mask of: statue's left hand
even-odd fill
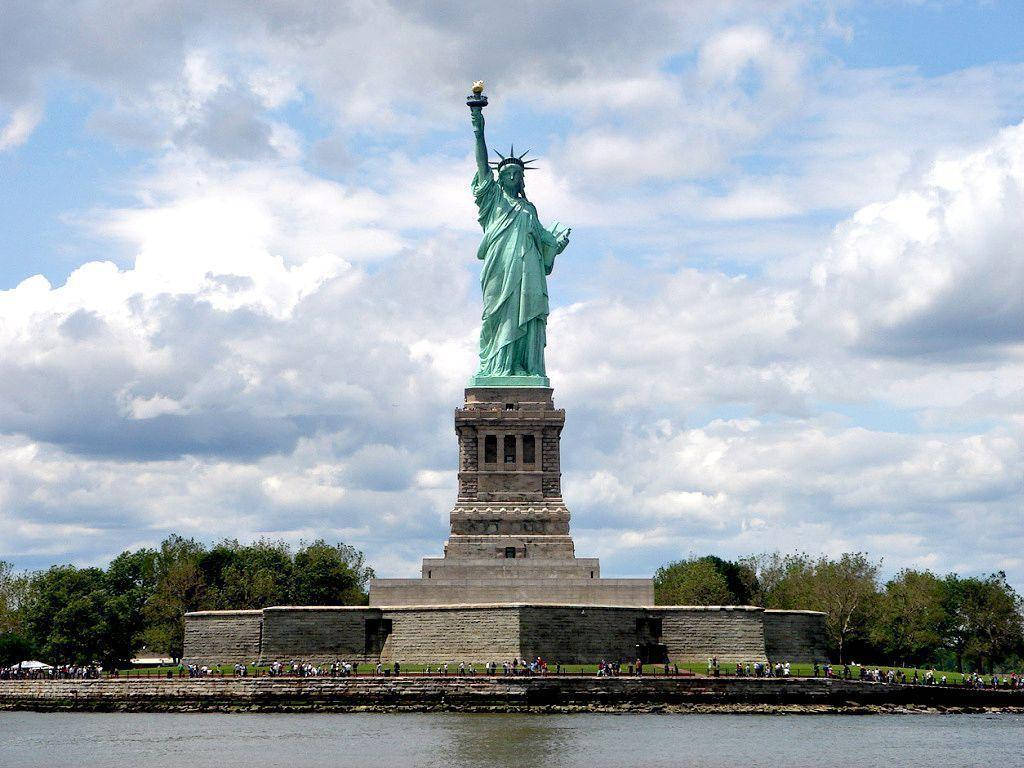
[[[571,228],[567,228],[556,235],[556,249],[557,253],[561,253],[567,246],[569,242],[569,235],[571,232]]]

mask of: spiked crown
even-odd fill
[[[510,148],[508,157],[495,150],[493,150],[500,160],[491,162],[491,167],[500,172],[501,168],[512,163],[519,166],[525,171],[534,169],[529,164],[535,162],[535,159],[525,159],[530,150],[525,151],[520,155],[516,157],[513,144]]]

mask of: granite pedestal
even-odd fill
[[[652,579],[603,579],[597,558],[577,558],[569,527],[570,515],[561,493],[560,440],[566,412],[554,407],[550,387],[471,387],[465,390],[465,404],[454,413],[459,452],[458,499],[450,514],[450,533],[441,558],[424,558],[420,579],[374,579],[369,587],[371,606],[469,605],[507,602],[511,603],[637,606],[653,605]]]

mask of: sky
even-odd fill
[[[531,148],[540,160],[526,187],[543,220],[572,226],[572,241],[549,278],[548,372],[567,423],[562,437],[563,485],[578,556],[599,556],[606,576],[646,576],[669,560],[708,553],[729,557],[776,550],[830,555],[866,550],[891,574],[906,567],[974,575],[1003,569],[1020,589],[1024,580],[1024,3],[1004,1],[903,2],[706,0],[684,2],[271,2],[138,0],[117,8],[97,0],[0,1],[0,516],[0,557],[20,568],[97,564],[175,533],[203,540],[343,541],[361,548],[380,576],[415,576],[421,557],[441,554],[457,484],[453,412],[474,369],[480,317],[478,228],[472,201],[473,139],[464,97],[473,79],[488,83],[487,134],[492,147]]]

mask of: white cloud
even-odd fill
[[[884,354],[936,354],[953,357],[972,356],[982,349],[1024,343],[1024,173],[1024,128],[1024,123],[1004,130],[988,146],[961,157],[940,159],[914,185],[906,185],[894,199],[864,207],[839,228],[825,259],[813,268],[815,318],[836,328],[847,343]]]
[[[6,432],[0,509],[14,557],[35,562],[65,550],[83,561],[108,556],[111,537],[152,543],[173,529],[200,538],[337,535],[364,547],[381,573],[413,574],[418,556],[439,551],[454,490],[451,414],[474,357],[477,296],[472,277],[474,237],[455,225],[414,250],[382,222],[384,211],[403,209],[406,185],[375,194],[316,179],[286,165],[221,169],[181,158],[141,180],[138,206],[91,216],[95,231],[126,240],[138,256],[124,268],[104,261],[81,266],[62,287],[35,277],[0,295],[4,373],[0,431]],[[963,557],[954,542],[969,537],[977,563],[1006,562],[1021,542],[1006,533],[1019,509],[1022,423],[1004,419],[995,425],[943,431],[952,414],[1020,396],[1014,358],[960,366],[893,357],[867,358],[860,347],[837,345],[833,327],[818,316],[831,284],[783,282],[690,269],[639,270],[632,264],[612,260],[589,278],[585,299],[556,309],[550,321],[549,366],[559,404],[568,408],[564,483],[581,554],[601,554],[607,574],[644,573],[667,558],[708,550],[730,555],[779,547],[833,552],[870,545],[893,566],[918,563],[949,569]],[[928,221],[1000,220],[1004,198],[974,193],[964,179],[1006,179],[1003,147],[1010,130],[977,154],[937,164],[920,190],[900,194],[934,198],[929,216],[906,216],[904,229],[933,248],[932,261],[990,265],[989,254],[938,247]],[[938,429],[904,431],[850,424],[842,409],[866,404],[897,411],[927,409]],[[873,282],[849,281],[848,306],[871,308]],[[839,228],[836,243],[851,229],[894,219],[873,213],[881,203]],[[379,226],[378,252],[366,253],[360,237]],[[965,200],[996,208],[998,216],[961,209]],[[431,176],[412,170],[402,175],[412,187]],[[423,210],[405,214],[413,227],[430,219]],[[411,195],[447,207],[455,197]],[[832,270],[839,252],[835,243],[821,263]],[[959,213],[940,217],[933,209],[943,201]],[[872,249],[873,265],[899,261]],[[52,541],[79,525],[61,547]]]
[[[36,104],[30,104],[18,108],[12,111],[5,125],[0,133],[0,152],[8,150],[23,144],[31,134],[42,118],[42,108]]]
[[[450,131],[469,79],[485,76],[495,101],[488,111],[491,136],[547,143],[544,167],[528,180],[542,215],[574,225],[578,237],[553,276],[548,361],[559,404],[568,408],[564,480],[580,553],[605,556],[605,574],[647,574],[661,561],[695,551],[731,555],[779,547],[833,552],[868,546],[891,565],[1007,567],[1018,581],[1024,391],[1021,243],[1021,125],[967,151],[1019,110],[1020,65],[994,65],[932,78],[910,69],[851,69],[820,58],[820,27],[848,35],[831,13],[821,24],[780,23],[789,3],[563,3],[534,5],[524,14],[501,13],[503,57],[481,42],[479,29],[493,30],[494,7],[336,4],[321,7],[155,2],[98,22],[90,2],[21,13],[1,54],[3,105],[41,104],[49,77],[89,85],[104,103],[90,125],[157,153],[129,185],[132,203],[76,215],[92,236],[131,257],[82,264],[59,286],[37,275],[0,294],[0,529],[10,533],[0,554],[41,565],[63,557],[100,562],[123,542],[154,543],[171,530],[203,538],[336,536],[364,547],[381,574],[413,574],[423,553],[439,553],[455,485],[451,414],[474,362],[478,307],[468,131],[453,141]],[[14,110],[0,145],[24,142],[40,116]],[[793,221],[825,211],[830,222]],[[310,161],[337,178],[317,177]]]

